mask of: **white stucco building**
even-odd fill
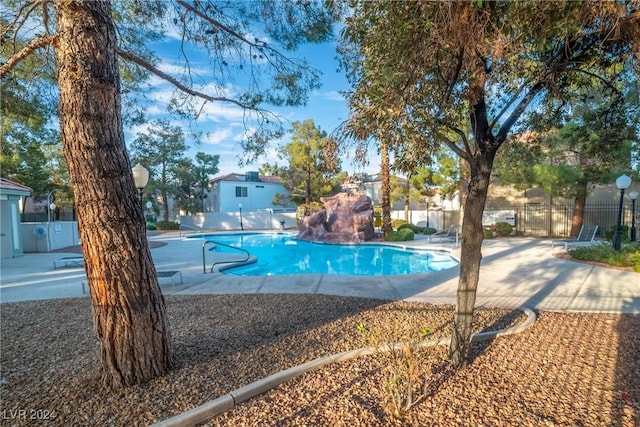
[[[288,192],[281,182],[280,178],[275,176],[262,176],[255,172],[248,172],[245,174],[234,173],[216,177],[210,180],[211,186],[208,199],[208,203],[212,212],[237,212],[241,205],[243,212],[248,212],[275,208],[273,201],[276,194],[287,195]],[[278,206],[278,208],[295,208],[295,204],[292,203],[288,206]]]

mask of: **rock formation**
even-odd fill
[[[340,193],[334,196],[321,198],[325,208],[324,210],[303,218],[297,238],[305,240],[335,242],[358,242],[372,240],[374,236],[374,220],[373,203],[367,195],[355,195],[344,193]]]

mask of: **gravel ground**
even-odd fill
[[[401,340],[416,337],[422,328],[429,327],[434,338],[448,335],[453,312],[450,306],[314,295],[232,295],[226,296],[168,296],[167,302],[177,367],[167,375],[140,386],[114,391],[104,390],[99,386],[98,345],[91,328],[90,301],[86,298],[1,304],[1,395],[2,425],[73,425],[126,426],[147,425],[193,408],[241,386],[281,370],[324,355],[361,347],[369,344],[357,326],[363,324],[377,336]],[[455,372],[447,366],[444,347],[417,353],[421,401],[409,411],[402,422],[390,414],[384,388],[387,378],[388,356],[378,354],[336,364],[296,378],[210,421],[208,425],[241,426],[340,426],[511,425],[640,426],[640,316],[605,314],[542,313],[534,326],[521,334],[473,345],[470,366]],[[478,309],[474,330],[497,329],[522,321],[522,314],[503,310]]]

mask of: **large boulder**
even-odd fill
[[[320,198],[324,205],[324,210],[303,218],[297,238],[305,240],[339,242],[352,243],[371,240],[374,238],[374,220],[373,203],[367,195],[354,195],[346,193],[340,193],[335,196]]]

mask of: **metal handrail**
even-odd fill
[[[251,255],[248,251],[243,248],[238,247],[218,242],[210,240],[208,240],[203,243],[202,248],[203,270],[203,274],[206,274],[206,246],[210,243],[221,246],[240,251],[246,254],[247,257],[243,260],[224,261],[214,262],[211,267],[210,272],[213,272],[214,265],[229,263],[237,263],[244,262],[248,261],[251,257]]]

